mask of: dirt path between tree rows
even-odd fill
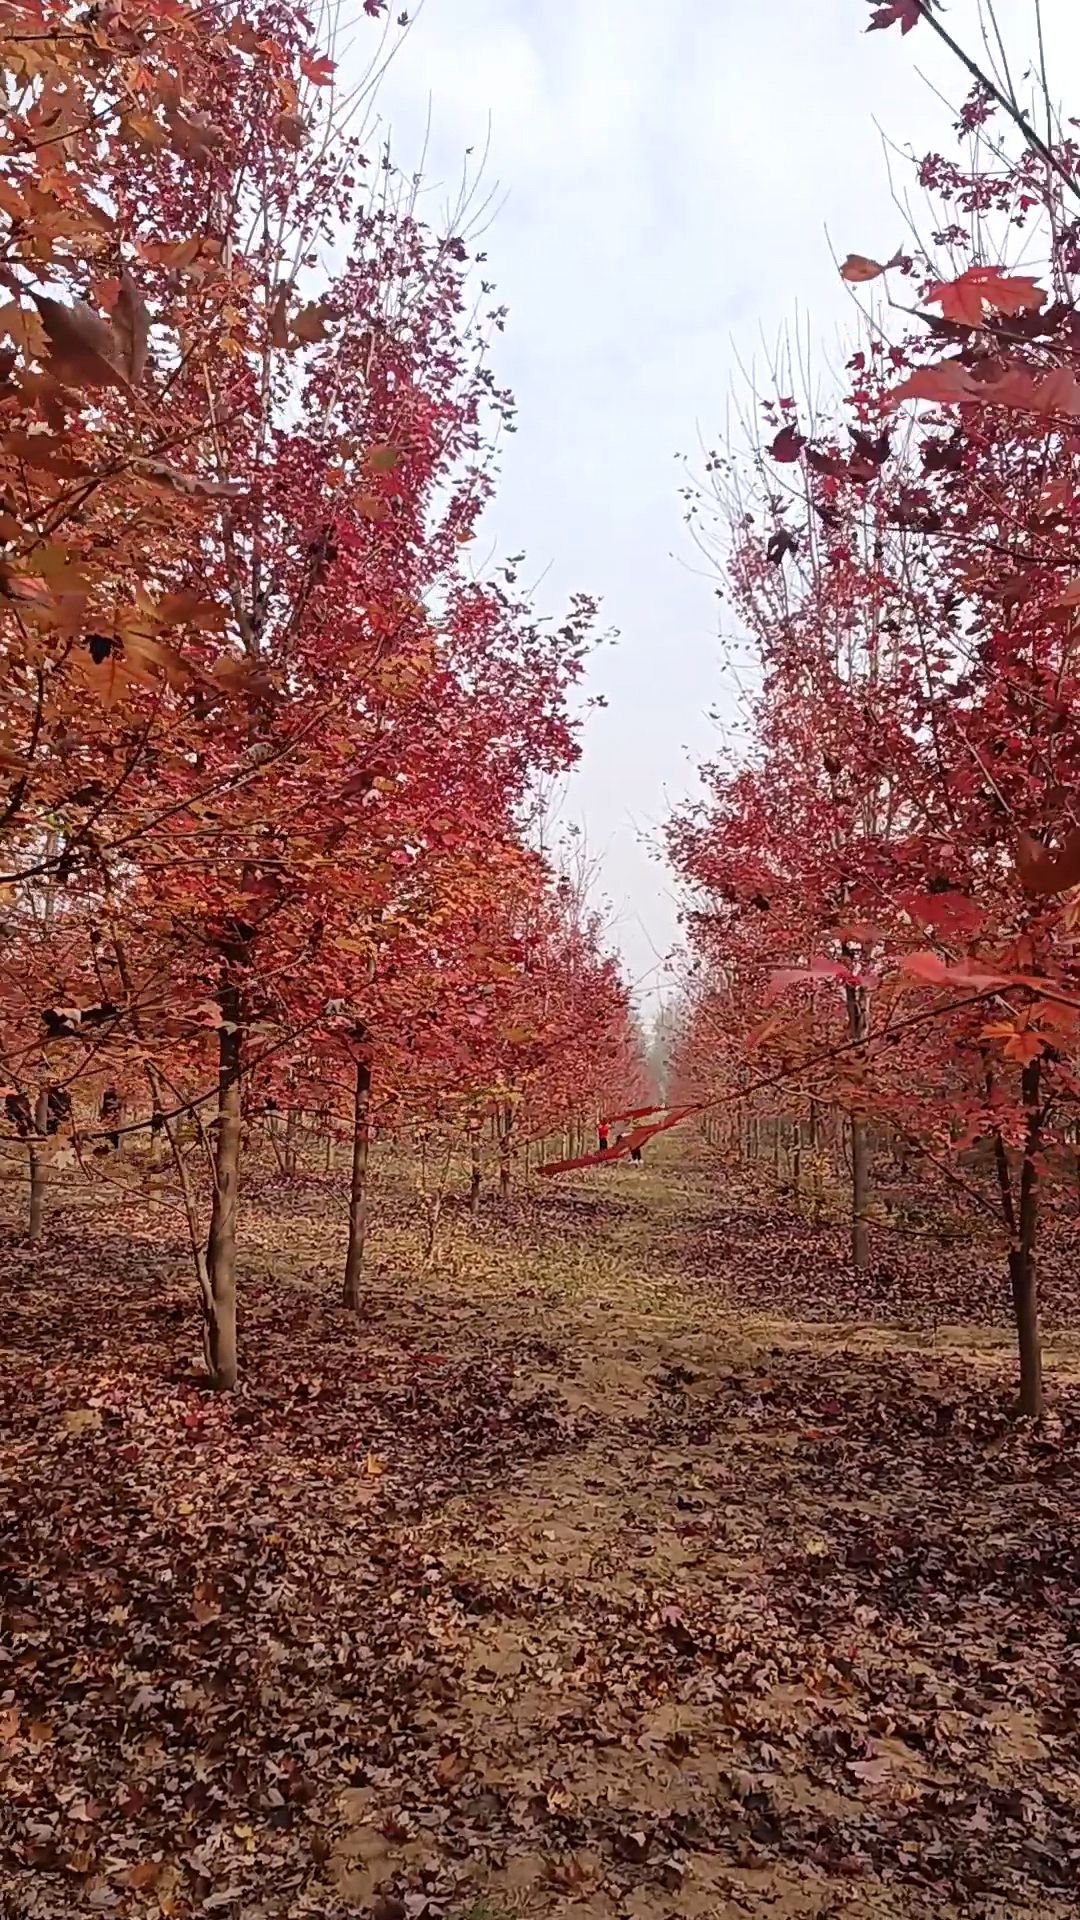
[[[12,1688],[0,1697],[8,1785],[6,1914],[365,1914],[379,1920],[707,1915],[1048,1916],[1070,1912],[1080,1857],[1080,1542],[1074,1335],[1063,1325],[1052,1358],[1059,1424],[1037,1437],[1007,1419],[1011,1361],[1007,1332],[974,1267],[942,1284],[944,1308],[963,1307],[964,1325],[928,1324],[913,1282],[905,1326],[894,1323],[896,1277],[837,1278],[830,1240],[768,1207],[718,1205],[715,1168],[669,1163],[544,1193],[477,1235],[455,1219],[436,1271],[418,1272],[407,1209],[387,1206],[360,1340],[323,1299],[339,1231],[320,1192],[249,1202],[248,1380],[224,1411],[191,1379],[189,1302],[174,1250],[135,1222],[95,1252],[96,1273],[70,1281],[74,1239],[59,1233],[42,1268],[17,1273],[15,1335],[5,1361],[7,1490],[13,1490]],[[822,1319],[830,1269],[846,1312],[868,1286],[863,1318]]]

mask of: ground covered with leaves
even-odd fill
[[[433,1266],[424,1273],[416,1208],[388,1169],[379,1180],[368,1313],[358,1330],[334,1306],[343,1199],[330,1182],[261,1183],[247,1203],[242,1390],[219,1401],[200,1385],[192,1291],[172,1229],[139,1207],[64,1207],[34,1259],[9,1236],[0,1381],[3,1635],[0,1645],[0,1913],[6,1916],[302,1916],[458,1920],[578,1914],[585,1920],[736,1914],[996,1917],[1071,1914],[1080,1865],[1080,1325],[1064,1257],[1050,1275],[1052,1418],[1039,1434],[1011,1421],[1012,1362],[1000,1274],[984,1254],[909,1240],[862,1283],[843,1267],[841,1239],[766,1198],[741,1195],[701,1151],[670,1145],[658,1167],[614,1169],[542,1190],[474,1229],[452,1209]]]

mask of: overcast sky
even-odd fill
[[[801,313],[833,357],[851,311],[829,249],[887,257],[906,237],[888,182],[881,133],[903,148],[948,147],[951,116],[935,87],[956,104],[965,91],[948,56],[926,29],[866,33],[867,0],[426,0],[381,86],[377,110],[402,166],[417,164],[429,118],[425,205],[435,225],[456,195],[465,150],[488,151],[485,179],[499,209],[482,245],[510,317],[496,369],[518,396],[519,432],[505,444],[501,490],[475,549],[477,560],[526,549],[540,609],[556,613],[574,589],[594,591],[621,640],[597,654],[587,689],[609,703],[587,719],[582,766],[570,782],[562,817],[581,823],[610,908],[609,927],[649,1011],[666,977],[659,963],[678,939],[671,877],[646,845],[673,805],[694,790],[694,770],[718,739],[708,711],[731,709],[721,670],[716,593],[681,523],[679,455],[718,435],[743,362],[761,364],[782,327]],[[1000,0],[998,11],[1011,50],[1032,48],[1033,0]],[[1043,0],[1051,43],[1065,41],[1075,69],[1077,0]],[[979,0],[952,0],[946,19],[957,38],[975,43]]]

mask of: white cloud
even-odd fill
[[[505,450],[503,488],[489,518],[489,535],[504,552],[526,547],[548,608],[577,588],[598,592],[623,641],[598,654],[589,687],[611,703],[588,721],[584,766],[573,780],[568,810],[585,822],[632,975],[647,975],[676,934],[669,880],[638,841],[692,785],[692,768],[715,739],[705,714],[722,700],[714,592],[681,525],[675,455],[721,426],[740,358],[750,362],[801,309],[833,350],[849,309],[828,248],[885,254],[904,238],[903,216],[892,202],[878,126],[904,148],[948,147],[951,117],[933,87],[957,103],[966,91],[948,55],[926,30],[867,34],[859,0],[426,0],[383,85],[378,105],[400,165],[415,165],[431,108],[424,205],[436,223],[457,194],[463,150],[490,147],[488,181],[507,196],[484,245],[510,320],[497,365],[518,396],[521,428]],[[1080,45],[1074,0],[1043,0],[1049,41],[1074,57]],[[1009,45],[1027,52],[1034,43],[1030,0],[1000,0],[998,11]],[[977,32],[978,0],[955,0],[948,26],[969,43]]]

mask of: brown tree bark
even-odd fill
[[[479,1131],[473,1130],[470,1139],[470,1168],[469,1209],[471,1217],[475,1219],[479,1215],[482,1178],[481,1145]]]
[[[206,1358],[212,1386],[219,1391],[233,1391],[238,1375],[236,1304],[236,1236],[241,1128],[241,1080],[242,1052],[240,992],[231,981],[222,988],[220,999],[223,1022],[219,1032],[218,1114],[213,1159],[213,1195],[206,1256],[208,1295],[206,1301]]]
[[[288,1177],[294,1177],[297,1171],[299,1154],[300,1112],[291,1106],[287,1114],[284,1152],[285,1170]]]
[[[1041,1333],[1039,1321],[1036,1253],[1039,1191],[1037,1155],[1042,1129],[1042,1116],[1039,1105],[1040,1063],[1037,1059],[1023,1068],[1021,1090],[1027,1118],[1018,1207],[1014,1199],[1008,1153],[1000,1130],[993,1129],[993,1151],[1003,1219],[1011,1240],[1008,1261],[1011,1293],[1017,1332],[1020,1376],[1018,1412],[1038,1418],[1044,1410]],[[994,1083],[991,1068],[986,1066],[987,1101],[993,1103]]]
[[[512,1122],[512,1110],[507,1104],[502,1113],[499,1135],[499,1189],[500,1201],[505,1204],[509,1200],[511,1181],[511,1168],[510,1141]]]
[[[868,1126],[865,1114],[859,1107],[852,1107],[850,1114],[852,1188],[852,1223],[851,1252],[852,1264],[858,1270],[866,1269],[869,1261],[869,1224],[868,1215],[871,1196],[871,1152]],[[847,986],[845,990],[850,1038],[856,1042],[865,1041],[868,1033],[868,1011],[866,991],[862,987]]]
[[[1017,1331],[1020,1373],[1019,1412],[1024,1415],[1040,1417],[1044,1409],[1041,1330],[1039,1321],[1036,1252],[1039,1194],[1039,1173],[1037,1155],[1041,1139],[1042,1121],[1040,1097],[1041,1062],[1037,1059],[1026,1064],[1022,1077],[1022,1097],[1028,1117],[1021,1174],[1017,1241],[1008,1258]]]
[[[353,1138],[349,1209],[349,1231],[341,1303],[348,1310],[358,1314],[360,1307],[360,1281],[367,1230],[367,1177],[370,1141],[370,1097],[372,1074],[370,1053],[366,1049],[366,1035],[360,1029],[356,1036],[365,1049],[356,1057]]]
[[[44,1083],[39,1090],[34,1107],[34,1132],[30,1135],[29,1156],[29,1175],[30,1181],[28,1239],[31,1244],[40,1238],[44,1222],[47,1175],[47,1142],[49,1111],[48,1086]]]

